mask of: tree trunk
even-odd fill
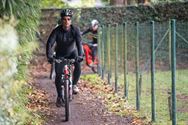
[[[136,5],[137,4],[137,0],[128,0],[127,3],[129,5]]]
[[[127,0],[110,0],[110,5],[121,6],[123,6],[127,5]]]

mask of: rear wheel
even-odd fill
[[[69,119],[70,112],[69,105],[69,80],[66,80],[64,86],[64,94],[65,108],[65,121],[68,121]]]

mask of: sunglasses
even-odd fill
[[[70,18],[63,18],[63,21],[70,21],[72,19]]]

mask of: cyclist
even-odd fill
[[[82,48],[80,31],[79,31],[78,27],[72,25],[71,20],[73,13],[70,9],[63,9],[60,14],[62,23],[55,28],[51,33],[48,39],[46,46],[46,52],[47,58],[49,63],[53,63],[53,45],[56,44],[55,49],[56,56],[57,58],[60,57],[68,58],[69,59],[76,58],[77,61],[74,63],[73,80],[73,93],[75,94],[79,92],[79,90],[77,86],[77,83],[80,77],[81,73],[81,65],[80,63],[83,59],[83,53]],[[55,82],[57,94],[56,106],[59,107],[63,105],[62,92],[61,84],[60,79],[61,81],[62,69],[63,71],[61,64],[55,63],[55,69],[56,75]]]
[[[82,35],[84,35],[90,32],[92,33],[92,40],[90,48],[92,51],[92,61],[94,62],[96,57],[97,51],[97,42],[98,44],[97,37],[98,32],[99,22],[95,19],[91,21],[91,24],[89,28],[83,32],[82,31]],[[89,63],[91,64],[87,64],[92,67],[93,65],[93,63]]]

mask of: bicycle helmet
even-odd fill
[[[91,21],[91,26],[94,27],[98,26],[99,24],[99,22],[95,19]]]
[[[63,16],[68,16],[72,17],[73,13],[70,9],[63,9],[60,14],[61,18],[65,17]]]

